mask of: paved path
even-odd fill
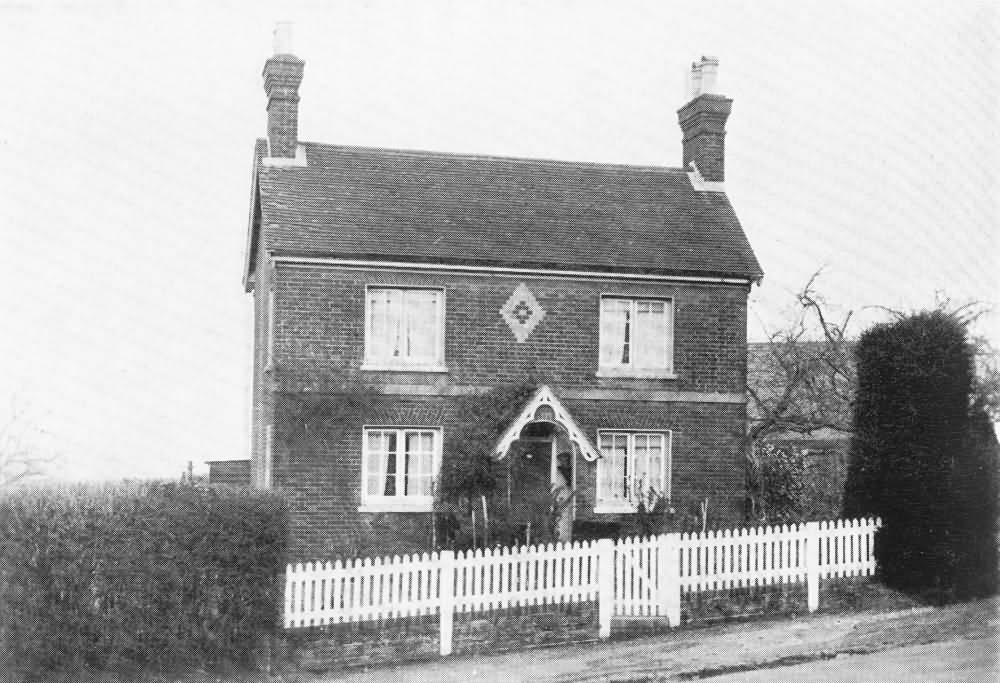
[[[991,664],[988,653],[1000,630],[1000,600],[996,598],[937,609],[923,608],[901,612],[825,615],[696,629],[686,629],[655,637],[550,648],[490,656],[445,658],[433,661],[299,679],[318,682],[422,681],[435,682],[544,681],[548,682],[603,681],[697,680],[722,681],[751,680],[812,680],[789,674],[795,667],[754,669],[806,661],[819,672],[846,672],[842,665],[851,654],[885,659],[886,668],[875,678],[820,678],[816,680],[891,680],[892,667],[903,661],[890,655],[890,650],[935,644],[944,651],[953,646],[982,666]],[[926,661],[938,662],[941,675],[953,665],[934,659],[935,648],[929,648]],[[910,672],[899,680],[916,681],[925,679]],[[971,679],[953,678],[931,678],[942,681]],[[750,674],[765,677],[751,679]]]

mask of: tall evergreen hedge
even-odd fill
[[[200,487],[173,483],[30,489],[0,492],[0,670],[40,671],[88,666],[110,669],[126,666],[165,669],[187,666],[210,667],[248,660],[262,636],[277,628],[281,595],[277,579],[283,567],[287,525],[284,503],[269,494],[239,489]]]
[[[964,323],[941,310],[911,315],[889,324],[876,325],[863,334],[856,347],[858,386],[854,409],[854,430],[845,493],[845,513],[850,516],[880,515],[884,524],[876,539],[876,555],[881,576],[888,585],[949,599],[995,591],[997,559],[997,443],[988,420],[973,406],[974,352]]]

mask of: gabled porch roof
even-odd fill
[[[518,440],[523,429],[532,422],[547,422],[556,424],[565,430],[570,440],[587,461],[594,461],[601,457],[599,452],[575,422],[571,415],[548,386],[543,385],[538,389],[499,440],[495,450],[496,457],[501,458],[505,457],[514,441]]]

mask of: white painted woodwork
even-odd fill
[[[665,617],[672,628],[679,623],[682,596],[703,591],[775,584],[807,583],[809,611],[818,609],[819,580],[847,576],[869,576],[875,572],[874,536],[881,523],[879,519],[858,519],[680,534],[666,534],[654,537],[511,547],[471,551],[301,563],[286,566],[284,626],[289,628],[440,614],[442,655],[450,654],[453,618],[455,613],[480,613],[508,607],[598,601],[600,637],[609,637],[612,617]]]

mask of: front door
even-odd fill
[[[517,497],[520,501],[520,512],[525,524],[530,524],[532,541],[551,538],[561,542],[571,541],[574,512],[573,490],[574,486],[574,460],[572,446],[562,433],[551,423],[541,422],[529,424],[521,438],[517,443],[520,464],[517,479]]]

